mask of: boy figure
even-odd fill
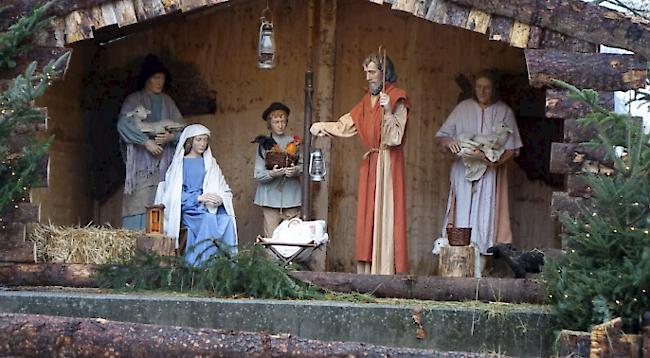
[[[280,168],[276,165],[271,170],[265,168],[265,152],[260,148],[255,151],[255,160],[254,177],[258,184],[255,196],[254,203],[262,207],[264,222],[264,231],[265,237],[272,237],[273,232],[282,221],[299,217],[301,204],[301,187],[299,178],[303,171],[302,161],[300,156],[296,165],[292,164],[286,167]],[[263,112],[262,117],[271,133],[269,135],[275,142],[281,150],[285,151],[290,143],[294,143],[294,136],[286,134],[290,109],[281,102],[274,102]]]

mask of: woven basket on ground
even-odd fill
[[[297,164],[297,156],[293,155],[283,152],[279,152],[267,151],[265,159],[265,166],[267,170],[271,170],[276,164],[279,168],[283,168],[291,165],[292,164]]]
[[[470,244],[471,232],[471,228],[447,227],[446,229],[448,241],[449,241],[449,245],[454,246],[466,246]]]

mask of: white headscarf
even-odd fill
[[[172,162],[167,171],[165,176],[165,180],[159,183],[155,199],[155,203],[165,205],[164,226],[165,235],[176,238],[176,246],[178,249],[178,240],[180,228],[181,216],[181,197],[183,181],[183,159],[185,155],[184,143],[189,138],[204,134],[210,136],[210,132],[208,128],[199,124],[193,124],[186,127],[183,131],[177,145]],[[235,235],[236,233],[236,227],[235,214],[232,199],[232,192],[225,179],[220,168],[212,155],[209,145],[203,154],[205,171],[203,183],[203,193],[217,193],[223,200],[223,204],[228,215],[232,217],[235,225]],[[217,208],[206,207],[210,213],[216,213]],[[237,243],[237,237],[234,242]]]

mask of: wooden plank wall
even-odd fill
[[[438,154],[433,145],[433,135],[456,104],[460,90],[453,79],[459,74],[469,75],[487,67],[495,67],[511,73],[526,73],[523,51],[510,46],[507,41],[492,41],[484,34],[437,24],[369,2],[354,0],[338,0],[337,10],[333,117],[320,120],[333,120],[350,109],[360,98],[366,85],[361,68],[362,58],[381,44],[386,46],[397,67],[400,85],[407,90],[413,103],[406,145],[409,254],[411,273],[430,274],[433,270],[431,247],[439,233],[447,199],[449,163]],[[138,57],[167,50],[180,60],[195,63],[211,88],[217,92],[217,114],[186,118],[190,122],[201,122],[214,131],[211,143],[214,153],[234,192],[240,238],[243,243],[250,242],[261,230],[261,210],[252,204],[256,184],[252,178],[255,147],[248,142],[256,135],[267,131],[259,115],[270,102],[280,100],[291,106],[290,132],[302,134],[304,72],[307,62],[306,37],[307,2],[297,0],[272,3],[279,54],[276,70],[262,71],[256,68],[256,50],[260,11],[267,5],[265,1],[256,0],[236,4],[228,8],[189,15],[105,45],[93,65],[103,68],[120,68]],[[354,232],[358,162],[363,152],[357,139],[332,140],[332,179],[330,183],[328,270],[353,271]],[[511,203],[515,245],[522,248],[553,246],[555,237],[550,216],[551,189],[540,183],[528,181],[519,167],[511,163]],[[95,208],[94,220],[119,225],[122,194],[117,194],[103,206]],[[66,86],[73,84],[75,78],[93,67],[81,69],[73,63]],[[62,211],[55,223],[75,223],[75,213]],[[52,203],[63,200],[70,190],[59,189],[46,199]],[[90,212],[82,197],[65,206]],[[60,173],[71,172],[71,164],[59,164]],[[487,31],[481,23],[479,14],[473,14],[480,31]],[[63,113],[55,112],[54,119],[64,124]],[[62,134],[76,133],[77,129],[70,125]],[[47,106],[64,108],[65,100]],[[73,92],[83,90],[79,82]],[[359,13],[365,14],[363,22],[357,17]],[[74,157],[69,150],[60,154]]]
[[[93,220],[92,213],[92,201],[89,197],[88,164],[88,145],[84,123],[83,114],[80,107],[80,100],[83,90],[83,78],[88,68],[95,50],[93,45],[88,43],[76,46],[67,72],[64,80],[55,82],[51,88],[37,101],[37,105],[47,108],[49,116],[46,135],[54,135],[55,139],[50,148],[49,186],[45,188],[32,189],[31,196],[33,203],[40,203],[41,208],[40,219],[42,223],[50,222],[61,225],[70,225],[85,224]]]
[[[455,104],[460,91],[454,80],[457,75],[474,73],[486,67],[494,67],[510,72],[525,74],[526,69],[522,51],[501,42],[491,41],[484,35],[447,26],[436,25],[421,19],[390,11],[388,7],[352,0],[339,0],[337,33],[335,93],[335,116],[346,113],[359,99],[366,84],[360,64],[365,55],[383,44],[395,63],[399,79],[398,84],[407,90],[413,105],[406,135],[407,188],[409,259],[412,273],[427,274],[433,271],[431,248],[434,240],[439,233],[447,200],[449,164],[434,148],[433,136]],[[331,242],[328,248],[328,269],[348,271],[353,270],[354,234],[358,163],[363,151],[357,139],[341,140],[334,139],[332,143],[332,180],[330,192],[330,228]],[[551,224],[549,204],[552,190],[544,185],[530,182],[516,165],[511,166],[511,183],[514,242],[520,247],[553,246],[555,234]],[[355,14],[365,14],[362,22]]]
[[[303,86],[307,60],[306,40],[307,16],[307,1],[295,0],[270,3],[274,16],[278,53],[276,69],[272,70],[259,70],[256,66],[256,51],[260,14],[267,1],[257,0],[238,4],[227,9],[189,16],[128,37],[105,46],[100,54],[98,67],[118,68],[126,65],[136,57],[168,50],[179,60],[195,63],[210,88],[217,92],[217,114],[185,118],[188,123],[198,122],[206,125],[213,133],[210,144],[213,152],[233,192],[240,242],[251,243],[257,234],[262,233],[262,214],[260,208],[252,204],[256,186],[253,176],[253,166],[256,147],[249,143],[257,134],[268,133],[265,124],[261,118],[261,113],[272,101],[282,101],[292,109],[288,131],[302,136],[303,127],[304,97]],[[103,221],[120,222],[121,194],[118,194],[97,210]]]

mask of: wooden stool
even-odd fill
[[[438,263],[438,272],[441,277],[474,277],[475,253],[474,247],[470,246],[445,246],[440,248],[440,253]]]

